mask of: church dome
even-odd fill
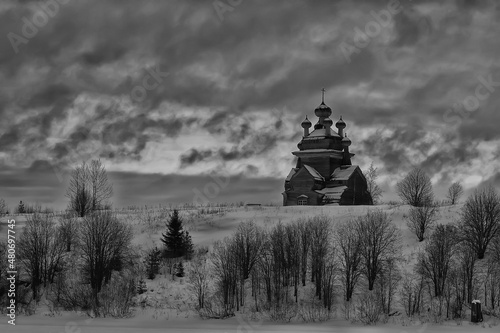
[[[333,121],[329,118],[325,118],[323,121],[323,124],[327,127],[331,127],[333,125]]]
[[[301,124],[302,128],[309,128],[313,125],[312,124],[308,119],[306,115],[304,122],[303,120]]]
[[[332,113],[332,109],[322,102],[315,110],[315,115],[319,118],[328,118]]]
[[[346,123],[342,120],[342,116],[341,116],[339,121],[337,121],[336,126],[336,127],[340,129],[340,128],[344,129],[346,127]]]
[[[342,144],[344,147],[348,147],[350,146],[352,142],[351,141],[347,136],[347,133],[346,135],[342,140]]]

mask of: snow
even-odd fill
[[[291,170],[285,180],[286,181],[290,181],[293,175],[297,172],[298,168],[295,168],[291,169]]]
[[[345,166],[340,167],[335,169],[331,176],[332,181],[333,180],[348,180],[358,167],[357,165],[352,165],[347,167]]]
[[[483,324],[473,324],[465,321],[459,327],[455,322],[441,325],[423,324],[411,326],[403,326],[396,324],[380,324],[376,326],[370,326],[354,325],[344,320],[332,320],[328,322],[307,324],[280,324],[268,322],[258,322],[248,321],[240,317],[223,320],[202,320],[198,318],[191,318],[183,320],[166,320],[162,319],[154,320],[137,317],[122,319],[100,318],[86,318],[73,313],[54,317],[45,317],[37,315],[19,318],[16,326],[9,325],[4,322],[0,324],[0,332],[5,333],[98,333],[175,332],[185,333],[196,332],[205,332],[210,333],[221,332],[301,332],[321,332],[352,333],[356,332],[369,333],[422,333],[489,332],[499,332],[498,327],[487,323]]]
[[[308,165],[304,165],[305,169],[312,175],[314,179],[324,181],[324,179],[322,175],[315,169],[312,167]]]
[[[203,320],[193,311],[186,279],[173,278],[164,271],[154,281],[146,280],[148,291],[140,296],[148,297],[149,303],[158,302],[159,306],[152,306],[135,309],[133,317],[123,319],[101,318],[90,318],[82,313],[64,311],[55,315],[41,308],[32,316],[18,316],[16,326],[7,324],[8,317],[3,315],[0,324],[0,333],[13,332],[70,333],[100,332],[104,333],[153,332],[325,332],[381,332],[398,333],[499,332],[499,325],[493,319],[485,317],[484,323],[473,324],[466,320],[459,327],[455,321],[448,321],[441,325],[416,323],[403,325],[401,318],[393,318],[386,324],[379,323],[375,326],[364,326],[343,320],[340,314],[328,322],[307,324],[294,322],[289,324],[275,323],[268,321],[261,322],[250,321],[239,316],[223,320]],[[414,234],[407,228],[404,216],[408,214],[409,206],[382,205],[378,206],[305,206],[273,207],[269,206],[228,208],[217,214],[201,214],[195,210],[182,210],[181,214],[185,227],[190,233],[196,246],[210,247],[214,242],[231,235],[240,222],[253,221],[259,225],[270,228],[280,221],[286,225],[299,218],[305,218],[321,214],[331,217],[334,224],[350,220],[364,214],[370,209],[380,209],[388,214],[403,236],[403,254],[409,261],[414,262],[418,252],[427,242],[419,243]],[[159,240],[165,227],[163,220],[153,225],[147,225],[139,219],[139,212],[118,212],[118,218],[132,225],[135,236],[133,242],[144,249],[161,245]],[[439,207],[439,223],[446,224],[453,222],[458,216],[461,205]],[[7,219],[3,217],[0,224],[0,239],[4,239]],[[26,216],[15,216],[19,232],[26,221]],[[191,263],[186,263],[187,270]]]

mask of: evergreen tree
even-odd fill
[[[166,248],[166,257],[179,257],[184,255],[184,234],[182,224],[182,220],[179,216],[179,213],[177,209],[174,210],[170,217],[167,227],[166,233],[163,233],[161,240],[164,244]]]
[[[146,259],[146,272],[149,279],[154,279],[159,272],[160,259],[161,251],[156,247],[155,247],[148,252]]]
[[[185,273],[184,274],[184,269],[182,261],[181,261],[177,264],[176,269],[176,276],[179,277],[184,277]]]
[[[19,214],[23,214],[26,213],[25,207],[23,202],[21,200],[18,207],[18,212]]]
[[[194,252],[193,247],[192,239],[188,231],[185,231],[183,237],[183,243],[184,255],[186,259],[190,260],[192,257]]]
[[[138,282],[137,288],[137,292],[138,294],[142,294],[146,292],[147,291],[147,287],[146,283],[142,277]]]

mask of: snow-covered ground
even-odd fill
[[[268,322],[261,323],[243,320],[239,318],[232,318],[224,320],[202,320],[198,318],[191,318],[183,320],[147,319],[140,316],[126,319],[90,318],[79,316],[73,313],[52,317],[45,317],[38,315],[20,318],[16,326],[9,325],[4,322],[0,323],[0,333],[96,333],[177,332],[183,333],[196,332],[216,333],[233,332],[237,333],[270,332],[308,332],[325,332],[346,333],[363,332],[384,333],[427,333],[492,332],[499,333],[499,326],[492,326],[488,323],[480,324],[472,324],[464,321],[460,327],[455,323],[446,323],[441,325],[425,324],[406,326],[391,323],[374,326],[364,326],[357,324],[352,324],[343,320],[333,320],[318,324],[280,324]]]
[[[194,302],[190,297],[185,279],[173,278],[164,271],[154,281],[146,280],[148,291],[140,296],[149,298],[148,304],[156,302],[156,306],[135,309],[133,317],[122,319],[100,318],[90,318],[86,315],[73,312],[49,313],[42,305],[33,316],[18,316],[16,327],[8,324],[6,315],[0,322],[0,332],[29,332],[72,333],[95,332],[111,333],[144,332],[337,332],[414,332],[418,333],[475,332],[500,332],[499,319],[485,318],[485,322],[476,326],[464,320],[460,326],[454,321],[446,322],[442,325],[413,322],[406,323],[400,318],[391,319],[388,323],[370,327],[350,323],[338,315],[332,320],[319,324],[305,324],[301,323],[279,324],[267,321],[263,322],[252,322],[239,316],[223,320],[201,320],[192,309]],[[200,214],[195,211],[181,211],[185,227],[190,233],[196,246],[209,248],[214,242],[232,234],[239,223],[251,220],[260,225],[271,227],[280,221],[286,224],[298,219],[321,214],[332,217],[334,223],[349,220],[364,214],[370,209],[381,209],[389,214],[393,222],[401,231],[403,239],[403,253],[411,263],[415,261],[417,252],[425,243],[419,243],[414,235],[408,230],[404,217],[408,212],[409,206],[384,205],[375,207],[371,206],[334,206],[312,207],[303,206],[287,207],[248,207],[230,208],[222,214]],[[164,220],[157,219],[152,222],[145,222],[145,212],[118,212],[118,217],[133,226],[135,236],[133,241],[135,245],[145,250],[155,246],[161,247],[160,236],[165,229]],[[448,224],[458,219],[461,205],[440,207],[439,223]],[[26,216],[16,216],[17,228],[21,230],[26,220]],[[0,225],[0,239],[4,239],[6,234],[5,217]],[[151,212],[161,216],[161,209]]]

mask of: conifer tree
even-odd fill
[[[184,269],[182,261],[180,261],[177,266],[176,269],[176,276],[179,277],[184,277],[185,273],[184,274]]]
[[[23,202],[21,200],[18,207],[18,212],[19,214],[23,214],[26,213],[25,207]]]
[[[138,294],[142,294],[146,292],[147,291],[147,287],[146,283],[142,277],[138,282],[137,287],[137,292]]]
[[[182,220],[179,216],[179,213],[177,209],[175,209],[171,215],[168,223],[166,232],[162,234],[161,240],[164,244],[166,248],[166,257],[179,257],[184,255],[184,234],[182,224]]]
[[[146,272],[149,279],[154,279],[159,272],[160,259],[161,251],[156,247],[150,250],[149,250],[147,255],[146,262]]]
[[[194,252],[193,247],[192,239],[188,231],[185,231],[183,237],[183,245],[184,255],[186,259],[190,260],[192,257]]]

